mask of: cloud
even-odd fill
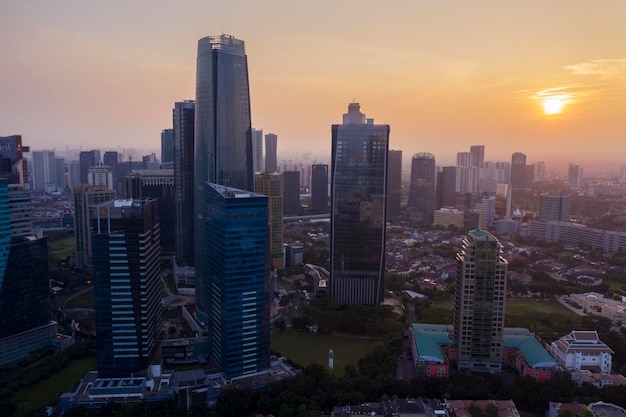
[[[626,76],[626,58],[619,59],[601,59],[567,65],[563,68],[577,75],[597,75],[607,77],[617,77]]]

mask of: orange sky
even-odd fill
[[[75,147],[159,147],[160,131],[171,126],[171,111],[174,101],[194,98],[196,48],[198,38],[223,32],[245,40],[249,66],[253,126],[279,135],[279,159],[289,158],[288,152],[310,152],[314,159],[330,158],[330,124],[339,123],[350,101],[357,101],[366,115],[391,126],[391,148],[402,149],[407,157],[416,152],[432,152],[441,164],[452,163],[457,151],[467,151],[472,144],[485,144],[487,160],[508,160],[515,150],[528,154],[528,162],[558,160],[584,164],[588,158],[626,164],[626,2],[574,0],[508,2],[496,1],[319,1],[306,3],[280,0],[212,2],[191,0],[181,3],[169,1],[94,1],[6,0],[0,3],[0,135],[23,134],[24,143],[35,149]],[[540,98],[558,94],[567,100],[563,112],[549,117],[542,112]]]

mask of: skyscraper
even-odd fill
[[[328,212],[328,165],[322,164],[314,164],[312,167],[311,192],[311,203],[314,214],[324,214]]]
[[[89,168],[96,166],[97,163],[100,162],[100,150],[92,150],[90,151],[81,151],[79,155],[80,167],[80,183],[84,184],[88,184],[88,176]]]
[[[348,113],[343,115],[343,125],[332,125],[332,171],[331,194],[331,295],[341,304],[355,303],[375,305],[383,302],[384,267],[386,218],[385,216],[389,125],[375,125],[373,119],[365,119],[358,103],[350,103],[348,109]]]
[[[200,275],[210,277],[210,281],[204,286],[204,297],[198,300],[198,317],[206,324],[208,332],[209,351],[212,359],[229,378],[261,371],[269,366],[270,350],[270,301],[269,266],[267,253],[268,237],[268,198],[262,195],[219,185],[207,183],[205,193],[206,198],[205,237],[205,262],[196,263],[196,276]],[[201,273],[198,269],[201,263],[206,270]]]
[[[173,111],[174,155],[174,194],[176,218],[175,239],[177,264],[190,266],[194,265],[195,230],[194,225],[194,135],[195,113],[195,101],[189,100],[175,103]]]
[[[270,228],[270,244],[269,249],[272,268],[278,270],[284,269],[283,229],[283,206],[284,188],[283,175],[275,172],[273,173],[257,173],[255,181],[256,193],[268,196],[268,216]]]
[[[528,175],[526,165],[526,155],[520,152],[512,153],[511,166],[511,179],[510,179],[512,187],[523,187],[528,185]]]
[[[195,117],[195,183],[198,191],[196,213],[205,212],[200,208],[204,204],[200,190],[206,181],[246,190],[253,190],[253,171],[250,106],[247,60],[245,53],[244,42],[227,35],[202,37],[198,42]]]
[[[253,170],[255,174],[259,172],[263,172],[263,130],[251,129],[252,152],[253,156]]]
[[[470,147],[470,166],[472,166],[479,167],[482,162],[484,162],[485,146],[483,145],[474,145]]]
[[[402,179],[402,150],[390,150],[388,154],[387,205],[387,220],[397,220],[400,218]]]
[[[116,191],[117,195],[122,195],[121,179],[118,173],[118,152],[114,151],[106,151],[103,156],[103,164],[110,168],[113,182],[113,186],[112,189]]]
[[[568,169],[568,181],[570,188],[579,188],[583,187],[583,167],[576,164],[570,163]]]
[[[108,189],[114,189],[113,176],[110,167],[105,165],[101,162],[98,162],[96,165],[89,168],[88,177],[88,185],[100,185],[104,186]]]
[[[161,133],[161,164],[165,164],[168,163],[173,162],[174,158],[174,136],[173,129],[163,129]]]
[[[135,372],[144,370],[150,365],[158,350],[161,321],[160,288],[160,237],[158,208],[154,199],[138,200],[116,200],[99,206],[92,212],[93,230],[92,238],[96,321],[98,364],[99,377],[128,377]]]
[[[46,150],[41,151],[32,151],[32,174],[33,190],[40,191],[44,191],[47,187],[54,186],[56,187],[55,156],[54,151]]]
[[[407,206],[407,216],[409,220],[422,223],[429,226],[433,224],[436,201],[436,167],[434,154],[426,153],[417,153],[413,155],[412,159],[409,195]]]
[[[570,207],[570,195],[562,195],[558,194],[542,193],[540,197],[539,219],[543,221],[558,221],[567,222],[569,221]]]
[[[500,372],[502,365],[503,334],[506,298],[507,263],[502,257],[502,246],[494,236],[483,230],[471,230],[464,240],[461,251],[457,256],[457,287],[455,300],[454,329],[458,350],[458,370],[468,369],[481,372]]]
[[[116,196],[116,192],[103,185],[93,186],[86,184],[74,184],[72,189],[73,193],[74,207],[75,250],[73,259],[74,267],[80,270],[83,269],[88,273],[93,273],[92,266],[91,220],[91,215],[95,206],[114,200]]]
[[[265,135],[266,154],[265,159],[265,172],[278,172],[277,154],[277,134],[269,133]]]
[[[436,188],[437,200],[436,208],[439,209],[443,207],[456,207],[456,166],[448,166],[442,168],[437,174]]]
[[[282,171],[283,183],[283,211],[285,215],[296,215],[300,214],[300,171]]]
[[[32,196],[28,182],[28,165],[22,154],[29,151],[28,147],[22,146],[21,135],[0,137],[0,365],[15,361],[40,348],[49,347],[56,333],[56,323],[50,321],[51,315],[50,289],[47,244],[47,238],[41,234],[34,234],[32,220]]]

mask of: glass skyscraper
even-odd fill
[[[161,325],[160,234],[158,206],[155,198],[139,200],[115,200],[98,206],[92,214],[92,235],[94,280],[98,363],[98,373],[100,377],[129,377],[132,373],[146,369],[154,358],[158,349],[159,335]]]
[[[423,152],[414,154],[412,158],[410,182],[409,194],[407,206],[407,216],[409,220],[421,223],[430,226],[433,224],[436,201],[436,169],[435,158],[432,154]]]
[[[343,125],[332,125],[332,172],[331,195],[331,294],[340,304],[380,304],[383,300],[386,217],[386,195],[389,125],[375,125],[373,119],[365,119],[358,103],[350,103],[349,112],[343,116]]]
[[[195,113],[195,101],[188,100],[176,103],[173,112],[174,162],[174,184],[175,190],[174,194],[176,217],[175,239],[176,249],[176,260],[179,265],[194,266],[194,260],[194,166],[194,135]]]
[[[205,188],[205,244],[206,249],[203,275],[211,278],[206,284],[204,299],[198,301],[198,309],[202,309],[208,332],[209,351],[212,359],[228,377],[235,377],[260,371],[269,367],[270,347],[270,332],[269,323],[270,313],[269,258],[267,250],[269,238],[268,221],[268,196],[214,184],[206,183]],[[195,273],[199,275],[198,266]]]

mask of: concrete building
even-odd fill
[[[417,153],[412,156],[411,172],[409,188],[409,194],[407,206],[407,216],[408,220],[424,224],[429,226],[433,224],[436,201],[436,166],[434,154],[426,153]]]
[[[281,270],[285,268],[285,260],[283,244],[283,197],[284,191],[283,176],[278,173],[275,172],[271,173],[257,173],[255,180],[256,193],[267,196],[268,206],[268,213],[270,241],[269,249],[272,269]]]
[[[598,372],[611,373],[612,363],[612,356],[615,352],[600,340],[596,331],[588,330],[590,331],[573,331],[566,335],[551,343],[550,351],[561,367],[567,370],[597,370]]]
[[[441,209],[435,210],[434,215],[434,219],[433,226],[444,226],[442,227],[454,226],[460,228],[464,228],[464,212],[450,207],[442,207]]]
[[[570,213],[570,202],[571,200],[570,195],[562,195],[558,194],[542,193],[540,196],[539,215],[539,219],[543,221],[551,221],[568,222]]]

